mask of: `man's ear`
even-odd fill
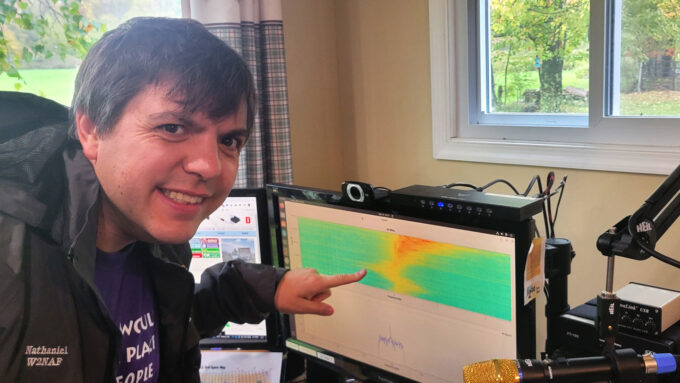
[[[94,163],[97,159],[99,139],[96,126],[88,116],[82,112],[76,112],[76,126],[78,137],[82,147],[85,157]]]

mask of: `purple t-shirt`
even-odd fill
[[[139,256],[134,253],[134,244],[128,246],[116,253],[107,253],[97,250],[97,254],[95,270],[95,283],[114,323],[118,324],[122,335],[122,346],[118,365],[116,369],[116,383],[122,383],[157,382],[160,359],[157,322],[155,310],[153,292],[147,271]]]

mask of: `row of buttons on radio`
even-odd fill
[[[463,204],[445,203],[440,201],[436,202],[431,200],[429,201],[422,199],[420,201],[421,207],[438,208],[443,211],[446,207],[449,211],[453,211],[454,207],[458,212],[462,212],[464,208],[468,214],[472,214],[474,210],[479,216],[484,212],[489,215],[493,214],[493,210],[490,208],[486,208],[478,207],[474,208],[468,205],[467,206],[461,205]]]

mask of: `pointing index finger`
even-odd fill
[[[352,283],[356,282],[362,279],[366,274],[366,269],[363,269],[355,273],[347,274],[341,274],[326,276],[326,284],[325,282],[326,287],[330,288]]]

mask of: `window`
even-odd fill
[[[62,57],[58,54],[52,54],[59,50],[55,47],[59,44],[61,37],[56,34],[46,36],[44,45],[46,54],[37,52],[29,52],[28,47],[39,38],[36,30],[26,30],[12,26],[6,26],[0,25],[1,31],[13,47],[23,47],[24,56],[28,51],[32,58],[28,63],[22,63],[18,69],[24,81],[20,81],[4,72],[0,72],[0,90],[12,91],[16,90],[41,95],[65,105],[70,105],[73,94],[75,78],[81,59],[74,54],[67,54]],[[88,20],[99,25],[103,25],[105,30],[113,29],[127,19],[139,16],[150,16],[181,17],[181,0],[122,0],[110,1],[82,0],[78,10]],[[17,3],[15,10],[26,9],[36,16],[36,20],[40,15],[45,18],[47,25],[53,26],[60,21],[60,17],[54,10],[64,5],[64,1],[41,0],[32,2],[25,2],[23,7]]]
[[[546,124],[561,126],[580,127],[587,126],[588,101],[588,28],[589,0],[556,1],[552,2],[489,0],[471,4],[468,10],[468,20],[478,34],[474,44],[469,44],[470,67],[479,71],[479,85],[470,88],[470,119],[481,125],[507,125],[542,126]]]
[[[661,0],[618,0],[610,3],[606,11],[611,21],[608,28],[609,34],[610,54],[608,58],[609,101],[606,111],[607,115],[620,116],[667,116],[676,117],[680,116],[680,5],[677,1]]]
[[[548,2],[493,0],[430,0],[430,16],[433,134],[434,158],[574,168],[667,174],[680,163],[680,82],[675,76],[678,58],[673,37],[680,36],[677,3],[663,0],[620,0],[604,1],[570,0]],[[647,20],[656,18],[659,31],[639,28],[641,8]],[[540,37],[558,31],[562,41],[551,41],[556,48],[548,49]],[[511,30],[532,20],[538,20],[540,24],[532,30]],[[660,94],[668,96],[661,107],[653,107],[645,98],[660,101]],[[657,48],[643,53],[632,48],[652,45],[652,41]],[[544,9],[545,5],[565,4],[566,9]],[[647,79],[639,76],[640,68],[647,73]],[[514,24],[507,22],[507,18],[514,18]],[[553,78],[545,77],[551,69]]]

